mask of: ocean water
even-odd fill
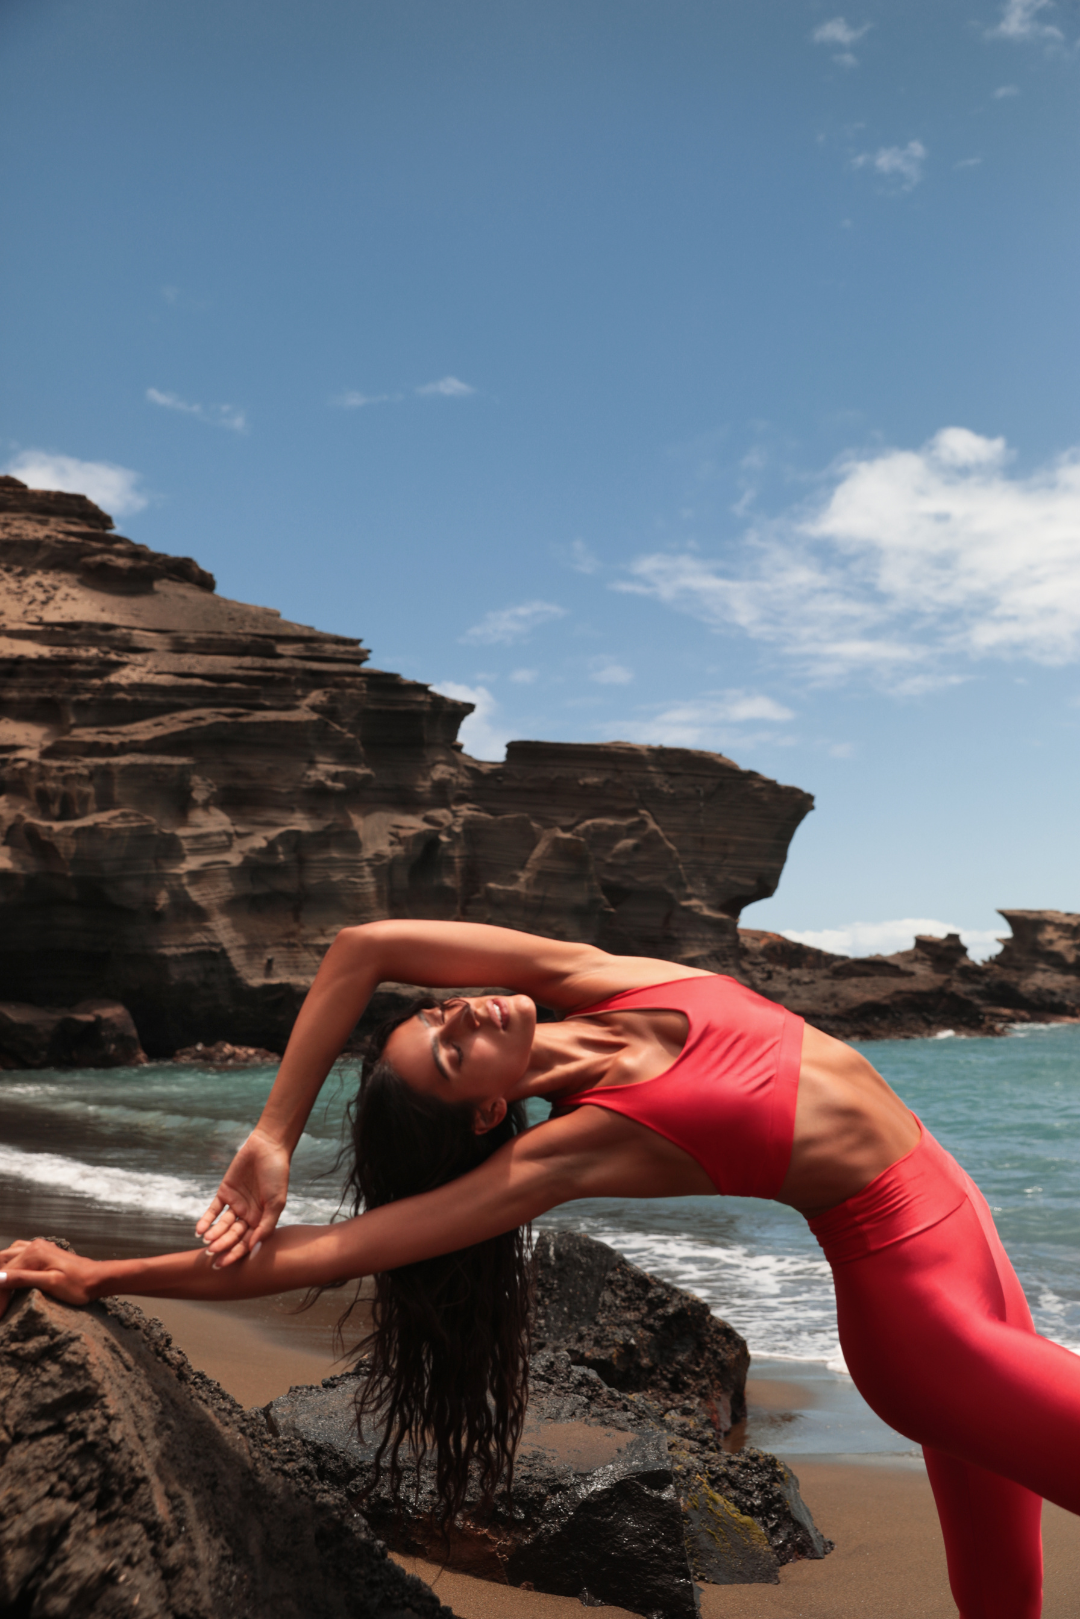
[[[133,1245],[184,1246],[232,1154],[254,1121],[274,1074],[268,1067],[226,1072],[164,1064],[131,1069],[0,1074],[0,1234],[29,1235],[61,1220],[75,1243],[88,1231],[130,1230]],[[861,1049],[981,1186],[1028,1295],[1039,1331],[1080,1352],[1080,1025],[1026,1027],[1003,1039],[946,1038],[869,1044]],[[805,1224],[792,1210],[754,1199],[690,1198],[646,1201],[596,1200],[567,1205],[542,1219],[545,1226],[581,1229],[611,1244],[634,1262],[696,1292],[745,1336],[755,1357],[817,1363],[830,1371],[842,1371],[828,1268]],[[326,1222],[339,1210],[337,1158],[343,1113],[356,1076],[345,1068],[332,1074],[298,1149],[286,1222]]]

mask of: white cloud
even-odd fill
[[[994,99],[1001,99],[1014,97],[1020,95],[1020,90],[1018,86],[1011,84],[1007,84],[997,87],[992,94]]]
[[[449,681],[434,684],[432,689],[446,696],[475,704],[474,712],[467,716],[460,728],[458,738],[471,756],[479,759],[501,761],[505,756],[506,745],[512,734],[496,718],[500,707],[491,692],[484,686],[471,686]]]
[[[598,656],[589,660],[589,678],[598,683],[618,685],[631,683],[634,678],[633,671],[606,656]]]
[[[894,182],[899,190],[909,191],[922,180],[923,167],[928,151],[921,141],[916,139],[908,142],[906,146],[895,146],[879,148],[876,152],[859,154],[852,161],[852,166],[858,169],[869,167],[875,172]]]
[[[2,470],[34,488],[84,494],[114,517],[130,516],[144,509],[149,501],[139,488],[140,476],[136,471],[111,463],[89,461],[32,449],[21,453]]]
[[[890,450],[845,459],[836,470],[833,490],[818,503],[748,532],[736,567],[695,552],[642,555],[612,588],[647,595],[718,630],[740,629],[754,640],[773,643],[818,682],[863,676],[908,693],[963,679],[955,661],[1019,657],[1054,666],[1080,659],[1080,451],[1068,454],[1024,477],[1008,475],[1006,442],[957,427],[944,429],[918,451]]]
[[[792,711],[765,695],[737,689],[710,693],[665,707],[659,705],[632,720],[619,722],[619,735],[626,740],[665,746],[696,747],[747,746],[757,742],[778,740],[771,732],[742,733],[735,728],[748,722],[762,722],[773,725],[792,719]]]
[[[185,401],[175,394],[151,387],[146,390],[146,399],[157,406],[190,415],[209,425],[217,426],[241,433],[247,432],[246,416],[243,410],[228,404],[205,405]]]
[[[841,15],[818,26],[814,31],[812,37],[814,43],[849,47],[865,35],[871,27],[871,23],[865,23],[854,29]]]
[[[475,393],[476,389],[452,375],[448,375],[438,380],[417,387],[415,391],[418,395],[425,396],[464,397]]]
[[[334,397],[330,402],[333,406],[344,409],[356,409],[375,404],[399,400],[401,396],[384,393],[377,395],[368,395],[355,390],[349,390],[344,393]]]
[[[982,156],[977,156],[959,160],[952,166],[957,170],[961,170],[975,167],[981,165],[983,161]]]
[[[488,612],[480,622],[468,629],[460,639],[466,643],[507,645],[526,639],[540,624],[566,615],[566,609],[551,603],[539,600]]]
[[[512,671],[509,678],[515,684],[529,685],[534,684],[538,678],[539,671],[533,668],[520,668]]]
[[[951,932],[958,933],[973,959],[982,960],[996,953],[1000,947],[1000,938],[989,930],[964,929],[956,925],[925,918],[905,918],[875,923],[855,922],[836,928],[815,930],[779,930],[783,937],[819,949],[847,956],[886,955],[912,948],[916,934],[942,937]]]
[[[1052,7],[1052,0],[1006,0],[998,24],[987,32],[987,37],[1021,41],[1036,39],[1052,40],[1063,40],[1063,35],[1060,29],[1040,19],[1040,14]]]

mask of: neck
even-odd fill
[[[515,1092],[513,1100],[521,1100],[531,1096],[555,1097],[591,1087],[601,1082],[607,1075],[613,1062],[626,1045],[625,1037],[615,1030],[588,1019],[538,1025],[535,1032],[529,1065]]]

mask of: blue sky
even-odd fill
[[[712,749],[817,795],[775,898],[746,912],[747,924],[818,933],[860,949],[903,942],[904,919],[949,923],[989,940],[996,905],[1080,908],[1076,757],[1080,712],[1080,440],[1077,161],[1080,14],[1074,0],[918,0],[835,7],[806,0],[317,0],[183,0],[4,0],[0,155],[5,199],[0,463],[34,483],[87,489],[141,542],[199,558],[226,593],[366,641],[375,663],[478,701],[463,740],[488,758],[510,737],[670,742]]]

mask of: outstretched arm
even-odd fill
[[[526,1137],[507,1144],[476,1170],[434,1191],[396,1202],[343,1222],[321,1226],[291,1226],[275,1231],[242,1266],[224,1266],[202,1249],[145,1259],[94,1261],[70,1253],[44,1240],[17,1243],[0,1253],[0,1290],[36,1286],[72,1304],[121,1293],[155,1297],[218,1300],[248,1298],[336,1282],[392,1269],[476,1243],[523,1224],[569,1197],[590,1195],[580,1151],[572,1147],[573,1132],[567,1132],[566,1148],[542,1153],[524,1149]]]

